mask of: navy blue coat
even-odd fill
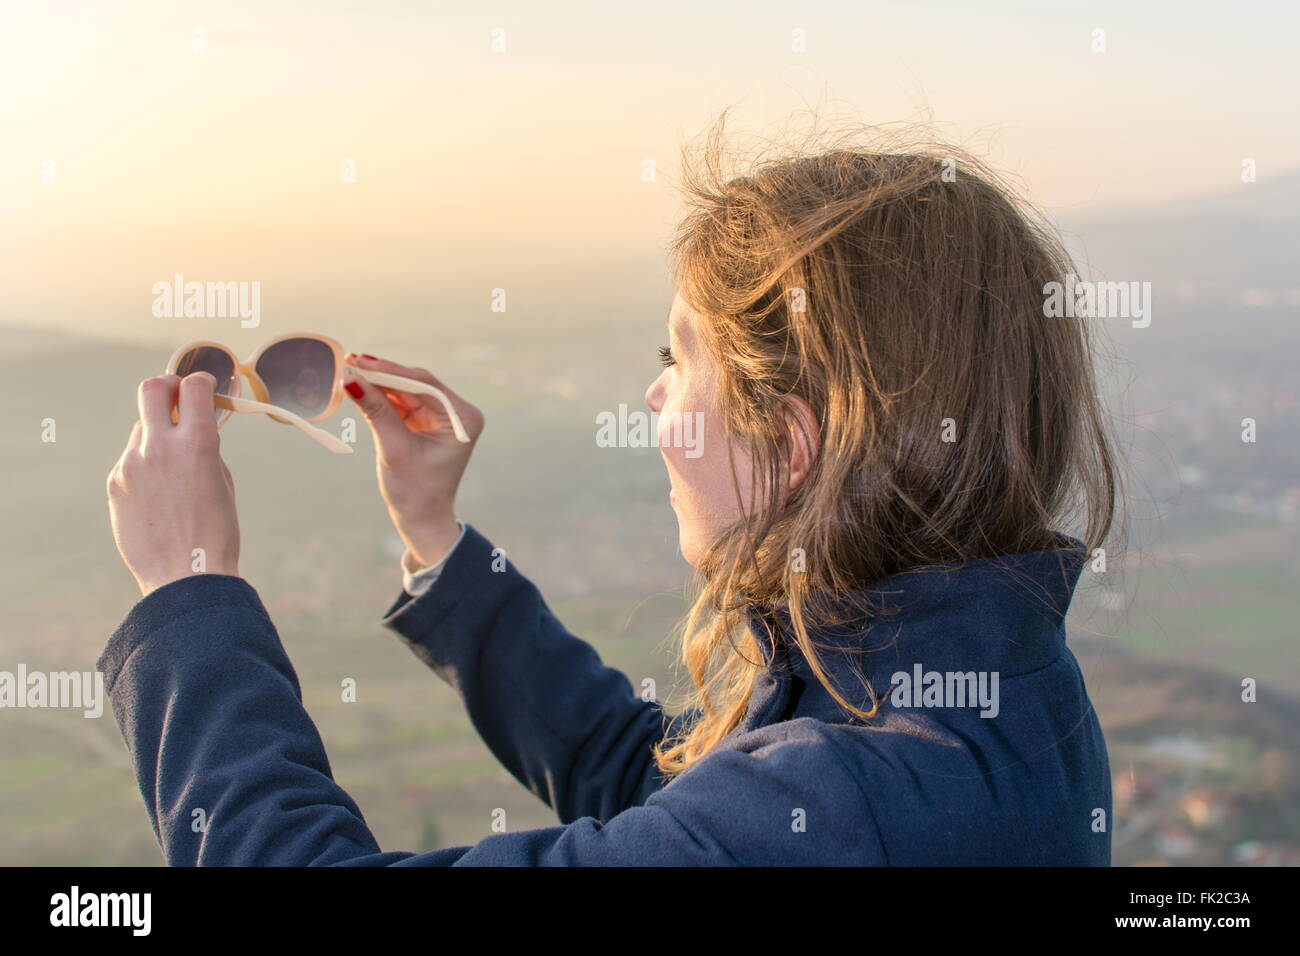
[[[640,700],[623,674],[603,665],[593,648],[564,629],[534,586],[511,565],[493,571],[492,544],[469,526],[433,588],[416,599],[402,592],[382,621],[461,696],[476,730],[511,773],[555,810],[561,826],[491,835],[476,844],[421,853],[381,851],[355,802],[334,782],[321,737],[304,708],[296,675],[258,593],[241,577],[201,574],[170,583],[139,601],[110,639],[99,662],[164,859],[171,865],[689,865],[693,864],[970,865],[1019,864],[1109,865],[1111,789],[1105,742],[1062,625],[1084,557],[1078,541],[1060,537],[1072,550],[1011,556],[887,577],[871,590],[897,611],[861,632],[820,632],[831,676],[846,698],[867,706],[860,671],[884,699],[879,716],[852,722],[810,673],[800,653],[778,649],[757,681],[744,723],[706,757],[665,785],[649,753],[671,722],[656,702]],[[996,717],[969,700],[904,695],[895,674],[996,674]],[[769,629],[756,616],[750,623],[766,649]]]

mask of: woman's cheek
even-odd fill
[[[714,533],[708,513],[710,509],[706,487],[702,487],[702,476],[689,460],[684,457],[682,449],[665,446],[661,446],[672,486],[670,493],[670,504],[677,518],[679,534],[679,547],[687,562],[696,567]]]
[[[739,515],[726,448],[701,439],[708,433],[708,418],[702,413],[694,413],[687,421],[668,428],[661,423],[659,434],[660,447],[674,491],[679,517],[697,522],[704,521],[711,526],[725,524]]]
[[[707,446],[704,442],[705,416],[692,389],[684,387],[668,395],[658,415],[656,440],[663,455],[674,486],[694,483],[700,466],[706,459]]]
[[[702,390],[683,376],[675,383],[680,387],[666,396],[657,424],[657,438],[672,487],[670,499],[678,519],[682,552],[693,565],[718,535],[740,517],[741,509],[733,483],[727,443],[719,423],[722,416],[712,400],[710,383]],[[743,453],[736,463],[740,476],[748,476]]]

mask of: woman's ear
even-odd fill
[[[820,449],[820,428],[818,418],[806,400],[796,394],[787,394],[783,399],[786,406],[785,416],[790,435],[790,459],[788,463],[789,486],[790,490],[798,488],[811,472]]]

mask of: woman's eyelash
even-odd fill
[[[662,366],[666,368],[675,365],[676,361],[673,357],[669,346],[660,346],[658,349],[659,360]]]

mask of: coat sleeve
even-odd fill
[[[670,721],[658,703],[639,699],[625,674],[604,665],[593,647],[571,634],[551,612],[539,592],[482,534],[469,525],[430,590],[415,599],[403,591],[386,614],[383,623],[397,633],[413,653],[459,693],[476,731],[511,774],[555,810],[562,823],[588,816],[603,820],[642,802],[664,783],[653,762],[651,748],[681,724]]]
[[[138,602],[112,637],[99,662],[156,836],[169,865],[673,865],[749,863],[834,863],[836,856],[862,861],[864,831],[843,806],[844,787],[856,787],[828,746],[793,735],[711,755],[636,806],[603,820],[584,815],[563,826],[490,836],[475,846],[447,848],[426,853],[382,852],[354,801],[333,780],[321,738],[302,705],[299,682],[256,591],[243,578],[205,573],[170,583]]]

